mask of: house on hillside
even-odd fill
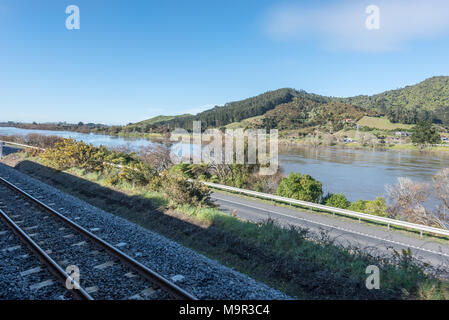
[[[397,131],[396,130],[395,135],[401,137],[406,137],[411,136],[411,132],[401,131]]]

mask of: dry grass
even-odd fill
[[[384,130],[391,130],[398,129],[411,130],[413,127],[413,125],[402,124],[396,123],[391,123],[387,118],[381,117],[375,117],[365,116],[357,122],[359,125],[377,129]]]

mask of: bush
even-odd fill
[[[148,166],[141,163],[136,164],[132,163],[128,166],[124,166],[119,174],[120,180],[130,183],[134,186],[136,185],[140,186],[144,186],[149,184],[154,178],[157,174],[156,171]]]
[[[348,208],[348,210],[365,213],[380,216],[386,217],[388,216],[387,211],[387,207],[385,199],[381,197],[379,197],[375,199],[377,200],[359,200],[355,202],[352,203]]]
[[[351,204],[351,202],[342,194],[328,194],[323,201],[325,205],[329,206],[343,209],[347,209]]]
[[[318,203],[322,196],[322,184],[307,174],[303,175],[299,173],[290,173],[288,177],[282,179],[277,189],[276,194],[283,197],[291,198],[310,202],[314,202]]]
[[[162,185],[162,190],[167,196],[170,200],[173,205],[176,206],[187,204],[194,206],[210,206],[210,191],[208,187],[198,182],[190,181],[185,178],[182,175],[164,172],[161,177]]]
[[[87,171],[102,171],[104,168],[104,160],[105,156],[108,152],[104,146],[98,147],[93,147],[90,143],[89,145],[83,142],[77,142],[72,139],[64,139],[63,141],[56,143],[54,147],[46,149],[42,154],[42,158],[50,165],[60,170],[65,170],[74,167],[84,169]]]

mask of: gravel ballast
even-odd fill
[[[221,264],[158,234],[98,208],[30,177],[4,164],[0,164],[0,176],[23,189],[65,216],[89,230],[95,230],[95,234],[143,264],[169,279],[200,299],[289,299],[288,296],[243,274]],[[4,277],[3,270],[0,270],[0,280]]]
[[[73,298],[62,286],[58,281],[20,240],[1,220],[0,222],[0,300],[69,300]]]

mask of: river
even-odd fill
[[[289,147],[288,149],[280,148],[279,157],[281,167],[285,173],[296,172],[310,175],[323,183],[324,192],[344,193],[351,202],[360,199],[371,199],[385,195],[385,185],[394,183],[398,177],[408,177],[418,181],[431,182],[433,175],[438,171],[449,166],[449,153],[423,153],[416,151],[399,151],[359,150],[347,148],[332,147],[315,149],[306,147]],[[5,127],[0,127],[0,135],[25,135],[31,133],[69,137],[97,145],[104,145],[108,147],[117,147],[124,146],[135,150],[145,146],[151,146],[156,143],[145,139],[125,138],[94,134],[86,134],[74,132],[33,130]]]

